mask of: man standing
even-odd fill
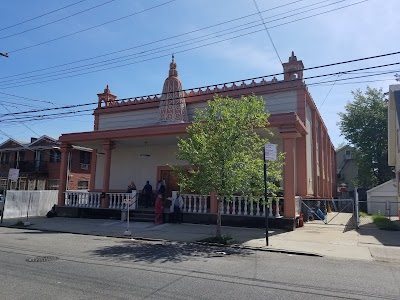
[[[148,180],[146,183],[146,184],[143,189],[142,192],[144,196],[145,203],[145,208],[146,208],[150,205],[152,193],[152,187],[149,182]]]
[[[182,221],[182,214],[181,210],[183,207],[183,199],[179,192],[178,191],[176,197],[173,201],[174,211],[174,221],[177,223],[181,223]]]

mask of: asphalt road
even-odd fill
[[[51,233],[19,229],[0,228],[0,299],[140,299],[400,299],[400,266],[386,263],[328,259],[324,258],[232,249],[185,244],[172,244],[69,234]]]

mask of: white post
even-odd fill
[[[359,228],[360,221],[359,208],[359,202],[358,189],[356,186],[354,190],[355,196],[354,194],[355,202],[355,206],[356,222],[356,227]]]
[[[276,201],[276,216],[277,218],[282,216],[280,216],[279,208],[279,204],[280,200],[279,199],[274,201]]]
[[[131,236],[131,232],[129,226],[129,213],[131,201],[131,199],[127,198],[125,199],[124,200],[125,205],[126,203],[127,209],[127,227],[126,231],[123,232],[124,236]]]

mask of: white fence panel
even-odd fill
[[[19,218],[26,217],[28,212],[29,217],[46,216],[47,212],[50,211],[54,204],[57,204],[58,200],[58,190],[26,191],[13,191],[9,190],[7,193],[4,210],[4,219]]]

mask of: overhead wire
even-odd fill
[[[158,56],[142,60],[111,67],[101,69],[82,73],[73,75],[56,78],[55,79],[53,75],[51,80],[38,81],[36,82],[18,85],[6,86],[7,87],[1,86],[2,89],[19,87],[29,85],[42,83],[74,77],[102,71],[107,70],[124,67],[125,66],[136,64],[148,61],[157,59],[171,55],[170,53]],[[174,51],[175,54],[189,51],[200,48],[219,43],[237,38],[259,32],[264,30],[262,29],[238,35],[224,39],[212,42],[202,45],[178,51]],[[281,24],[276,25],[269,28],[272,28],[288,24],[296,21],[301,20],[325,13],[331,12],[336,10],[341,9],[358,4],[368,1],[369,0],[365,0],[337,8],[317,14],[294,20]],[[31,79],[27,81],[32,81]],[[345,0],[339,1],[341,2]],[[61,76],[64,74],[60,74]],[[147,55],[142,55],[145,56]]]
[[[400,50],[396,52],[388,53],[367,57],[355,59],[333,63],[311,67],[304,68],[303,71],[313,70],[328,67],[351,63],[357,62],[390,56],[400,54]],[[215,86],[224,86],[228,84],[239,83],[248,81],[252,81],[286,74],[284,72],[277,73],[266,75],[250,78],[228,82],[193,88],[187,89],[182,90],[182,92],[189,92],[192,90],[206,89]],[[352,70],[336,72],[328,74],[318,75],[313,76],[305,78],[304,79],[318,78],[319,77],[334,76],[340,74],[344,74],[350,72],[362,71],[379,68],[396,65],[400,64],[400,62],[396,62],[398,63],[393,63],[356,69]],[[71,108],[90,105],[97,104],[97,102],[87,103],[74,105],[70,105],[52,108],[48,108],[39,110],[31,110],[31,111],[16,113],[19,114],[44,111]],[[158,93],[142,96],[132,97],[135,98],[141,98],[162,97],[163,93]],[[124,100],[133,99],[131,98],[122,98],[115,101]],[[380,74],[386,74],[385,72]],[[3,114],[2,116],[7,114]]]
[[[300,80],[289,81],[293,84],[296,83],[303,84],[303,80],[308,79],[312,79],[335,75],[349,74],[353,71],[365,70],[395,65],[399,65],[400,61],[396,63],[360,68],[352,70],[342,71],[333,73],[316,75],[312,76],[306,77],[299,81]],[[97,104],[97,102],[90,102],[92,103],[87,103],[60,107],[35,110],[14,113],[14,117],[16,115],[41,112],[53,110],[68,109]],[[93,109],[88,109],[86,110],[74,111],[70,111],[54,114],[50,114],[42,116],[28,116],[37,118],[38,117],[51,116],[55,115],[73,113],[89,111],[93,111]],[[218,93],[220,94],[253,88],[253,86],[247,86],[243,87],[238,87],[233,90],[219,90]],[[229,84],[234,83],[239,83],[262,78],[271,77],[270,75],[247,79],[233,82],[229,82]],[[224,86],[228,83],[226,83],[209,86],[191,89],[182,91],[188,91],[207,88],[214,86]],[[142,104],[146,104],[149,102],[138,102],[134,103],[128,104],[123,104],[123,106],[137,106]],[[370,77],[371,76],[376,76],[376,74],[370,74],[350,78],[350,79]],[[100,107],[100,109],[109,109],[121,107],[122,106],[110,106],[106,107]],[[203,92],[202,95],[213,95],[215,94],[214,90],[209,92]],[[349,80],[349,78],[340,79],[336,78],[333,82],[345,80]],[[278,85],[282,83],[287,83],[288,81],[280,81],[274,84]],[[184,96],[187,98],[195,97],[198,95],[189,95]],[[118,99],[117,101],[124,101],[133,98]],[[332,82],[332,79],[331,81],[320,82],[314,84],[318,84]],[[0,116],[1,117],[6,117],[10,114],[4,114]],[[0,120],[0,122],[8,121],[13,119],[11,119]],[[280,92],[279,88],[272,91],[274,92]],[[388,71],[387,73],[394,73],[397,71]],[[314,85],[312,82],[306,85],[310,86]],[[152,97],[160,94],[146,96],[148,97]],[[22,119],[26,117],[20,118],[16,117],[14,119]],[[289,88],[293,90],[293,86]],[[286,87],[285,90],[289,90]]]
[[[30,71],[6,76],[0,77],[0,79],[13,77],[41,71],[61,67],[67,65],[74,64],[80,62],[94,59],[115,54],[131,50],[150,45],[154,44],[168,40],[173,39],[208,29],[239,20],[253,16],[258,13],[254,13],[247,15],[241,17],[229,20],[190,31],[160,39],[158,40],[139,45],[110,52],[103,54],[90,57],[82,59],[67,63],[52,66],[40,69]],[[265,12],[273,10],[306,0],[298,0],[295,1],[264,10],[261,12]],[[330,1],[331,0],[325,0],[308,6],[311,6]]]
[[[93,26],[74,32],[55,38],[45,41],[32,45],[12,50],[7,52],[8,54],[18,52],[35,47],[52,42],[71,36],[84,32],[112,23],[131,17],[160,7],[173,2],[177,0],[170,0],[154,6],[153,6],[137,12],[118,18]]]
[[[274,49],[277,56],[282,66],[283,63],[280,57],[274,42],[273,41],[265,22],[263,17],[257,4],[256,0],[253,0],[253,2],[259,15],[262,22],[264,26],[266,32]]]
[[[86,9],[75,13],[64,17],[47,23],[28,29],[18,32],[4,36],[1,36],[0,39],[5,39],[19,35],[38,29],[67,19],[86,12],[105,5],[115,1],[117,0],[110,0],[105,2]]]
[[[17,23],[13,25],[8,26],[1,28],[0,27],[0,31],[1,31],[18,26],[26,23],[40,18],[44,16],[46,16],[53,13],[64,9],[69,7],[74,6],[80,3],[87,1],[88,0],[81,0],[74,3],[68,5],[46,13],[40,15],[30,19]]]
[[[75,117],[86,115],[92,115],[92,113],[85,113],[88,112],[93,112],[93,109],[86,109],[84,110],[79,110],[67,112],[57,113],[53,114],[41,115],[19,118],[20,120],[24,120],[24,122],[28,122],[40,120],[52,120],[56,119],[56,120],[67,117],[71,115]],[[286,103],[281,102],[279,103],[268,103],[268,107],[281,106]],[[0,123],[7,122],[15,124],[16,120],[10,119],[8,120],[0,120]],[[274,92],[281,92],[290,91],[290,88],[284,88],[280,90],[274,90]],[[275,113],[284,112],[288,111],[283,109],[281,110],[277,110],[275,109],[271,112]],[[275,97],[271,100],[278,100],[279,98],[283,99],[288,96],[281,96],[279,97]],[[366,76],[358,76],[360,77],[355,77],[347,79],[342,80],[349,80]],[[222,91],[218,94],[223,94],[227,92]],[[312,83],[306,86],[314,86],[314,84]],[[331,81],[326,81],[326,83],[333,82]],[[375,75],[366,75],[368,77]],[[292,103],[291,101],[286,104]],[[321,83],[316,85],[322,85]],[[125,122],[124,120],[119,122]],[[293,89],[297,87],[292,87]],[[267,99],[267,101],[272,99]],[[117,122],[119,121],[114,121]]]

